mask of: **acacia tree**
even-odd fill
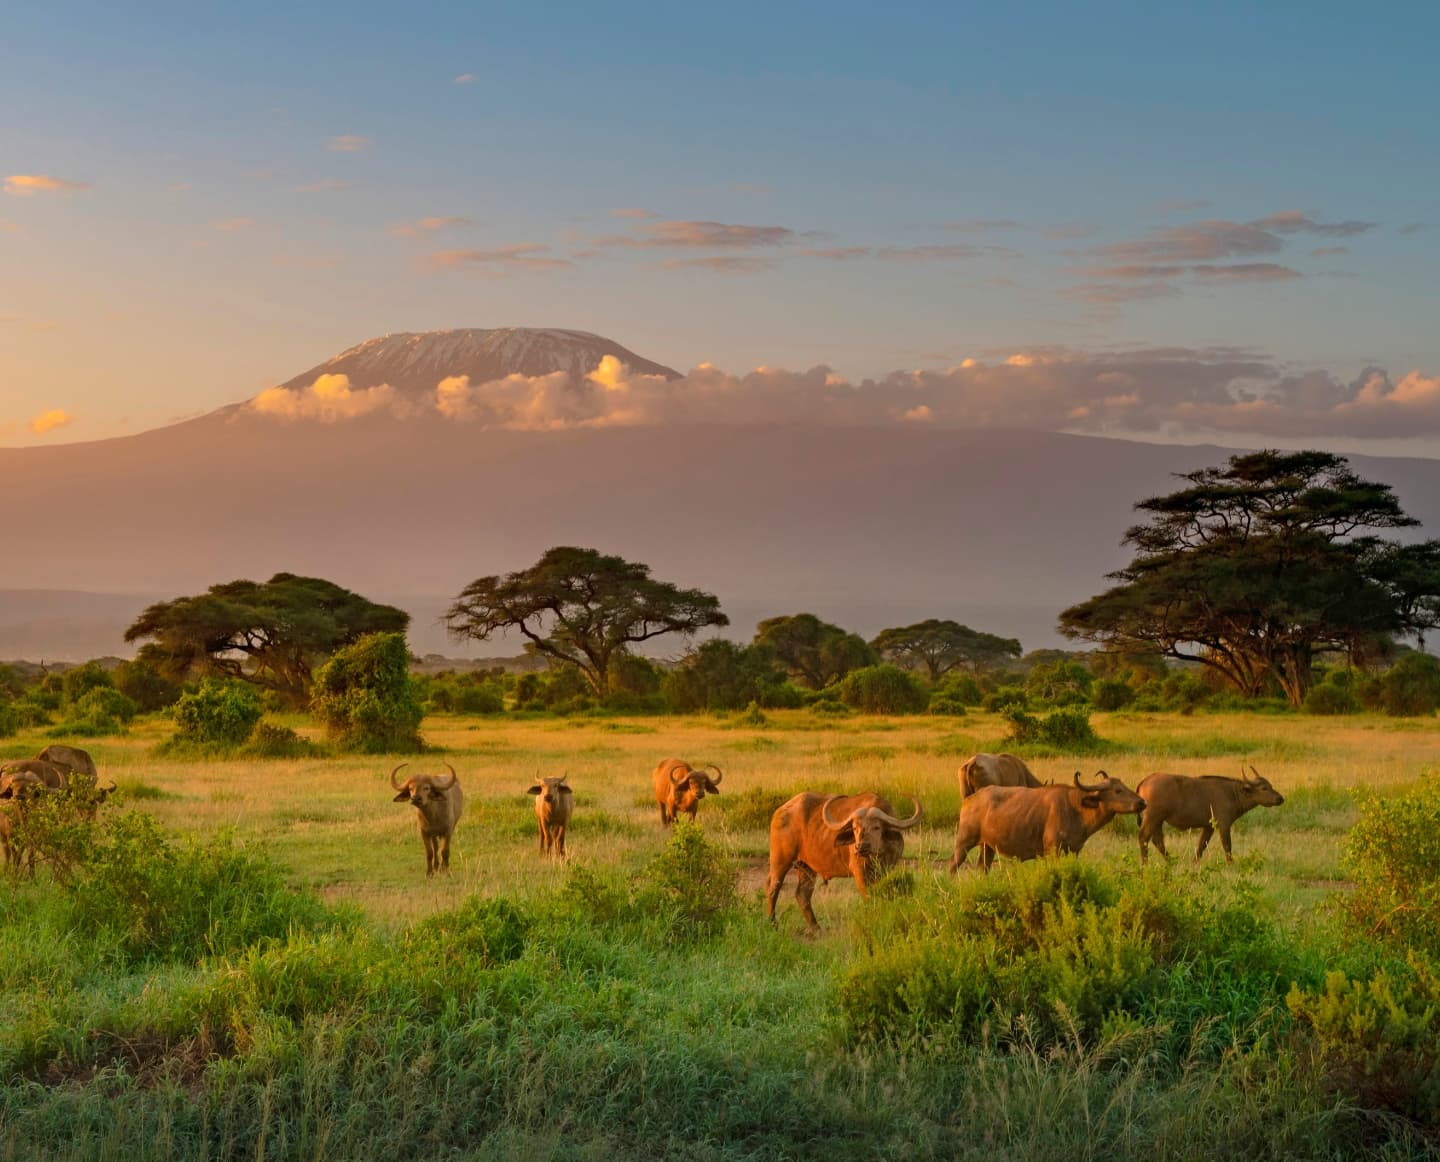
[[[808,613],[769,618],[758,623],[754,645],[766,648],[790,674],[813,689],[821,689],[842,678],[852,670],[877,663],[878,659],[872,647],[859,636]]]
[[[1313,659],[1319,649],[1340,649],[1352,654],[1414,627],[1385,574],[1397,547],[1369,531],[1416,525],[1401,508],[1388,485],[1359,478],[1343,457],[1319,451],[1265,451],[1233,456],[1226,468],[1207,468],[1181,475],[1187,487],[1136,504],[1149,520],[1128,530],[1123,540],[1138,551],[1129,566],[1109,576],[1122,583],[1060,614],[1062,633],[1125,652],[1155,651],[1173,658],[1198,662],[1226,677],[1240,692],[1253,697],[1272,677],[1298,707],[1310,688]]]
[[[294,707],[304,707],[310,699],[314,668],[336,651],[371,632],[405,632],[410,616],[396,607],[378,604],[327,580],[280,573],[264,583],[243,580],[212,586],[205,594],[150,605],[126,631],[125,641],[153,639],[141,652],[169,678],[178,681],[207,675],[241,680],[276,693]]]
[[[872,640],[871,645],[883,659],[908,669],[923,666],[932,684],[953,669],[964,667],[978,673],[1007,659],[1019,658],[1022,647],[1019,641],[975,630],[951,620],[929,619],[913,625],[886,629]]]
[[[486,640],[499,631],[517,630],[537,653],[580,670],[598,696],[608,694],[611,662],[631,645],[670,633],[691,634],[705,627],[729,625],[716,597],[697,589],[686,590],[651,578],[649,566],[589,549],[562,546],[549,549],[533,567],[505,575],[482,577],[465,587],[445,616],[448,631],[457,639]]]

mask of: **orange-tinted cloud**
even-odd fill
[[[73,422],[73,417],[63,409],[50,409],[33,418],[28,425],[30,431],[36,435],[44,435],[51,431],[68,425]]]
[[[339,153],[357,153],[368,149],[373,143],[373,139],[367,136],[357,135],[339,135],[331,138],[327,145],[329,151]]]
[[[639,234],[610,236],[596,240],[596,245],[638,247],[727,249],[783,246],[796,239],[796,231],[785,227],[745,225],[695,220],[669,220],[649,223],[639,228]]]
[[[279,387],[268,388],[251,401],[250,408],[258,414],[282,420],[317,420],[323,422],[339,422],[386,410],[402,415],[411,411],[405,401],[387,384],[356,390],[351,388],[348,376],[343,374],[323,374],[307,387],[296,390]]]
[[[393,227],[389,231],[394,237],[417,238],[437,231],[476,225],[472,219],[461,216],[431,216]]]
[[[517,244],[491,249],[465,249],[434,252],[427,257],[426,264],[432,270],[469,268],[494,274],[550,271],[573,266],[572,260],[552,256],[549,246],[537,244]]]
[[[42,193],[85,190],[90,188],[88,183],[68,180],[46,175],[22,175],[10,175],[4,179],[3,188],[5,193],[14,196],[31,196]]]

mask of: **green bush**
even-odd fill
[[[1380,936],[1404,949],[1416,949],[1440,963],[1440,777],[1429,775],[1416,787],[1400,795],[1371,796],[1361,801],[1359,816],[1347,839],[1341,864],[1355,882],[1355,890],[1342,898],[1342,905],[1361,933]]]
[[[1311,687],[1303,702],[1304,713],[1320,716],[1335,716],[1355,713],[1360,710],[1360,702],[1355,692],[1350,686],[1337,684],[1327,681]]]
[[[721,795],[716,801],[721,815],[729,827],[737,830],[768,829],[775,811],[792,796],[792,792],[773,790],[753,786],[736,795]]]
[[[1292,1013],[1313,1030],[1326,1076],[1331,1085],[1366,1107],[1393,1110],[1433,1128],[1440,1128],[1440,977],[1420,958],[1411,956],[1407,970],[1377,972],[1368,979],[1351,979],[1342,972],[1329,973],[1321,990],[1292,989],[1287,1000]]]
[[[739,869],[726,850],[706,839],[703,825],[683,816],[677,819],[665,848],[638,875],[635,895],[638,903],[662,925],[668,941],[677,943],[709,937],[719,932],[736,908]]]
[[[201,681],[196,689],[181,696],[174,705],[173,713],[177,726],[176,739],[188,744],[222,749],[238,747],[244,743],[262,716],[260,701],[253,687],[244,683],[207,679]]]
[[[945,698],[967,707],[979,707],[983,704],[984,695],[976,678],[965,672],[951,672],[943,677],[936,685],[932,693],[932,711],[934,698]]]
[[[841,977],[836,1001],[844,1034],[852,1041],[881,1040],[920,1045],[931,1055],[954,1042],[978,1043],[1022,1026],[1041,1048],[1097,1042],[1120,1029],[1139,1027],[1157,1028],[1188,1050],[1198,1025],[1211,1048],[1226,1048],[1237,1035],[1255,1036],[1261,1015],[1276,1010],[1290,982],[1310,975],[1260,908],[1259,890],[1247,882],[1228,882],[1213,890],[1160,869],[1139,879],[1122,880],[1097,865],[1068,857],[1013,866],[1007,875],[963,877],[954,888],[911,908],[864,919],[864,953],[856,958]]]
[[[925,687],[914,674],[890,664],[882,664],[852,669],[840,682],[838,688],[840,700],[853,709],[872,714],[908,714],[923,713],[929,703],[929,694]]]
[[[1090,725],[1088,712],[1078,708],[1056,710],[1042,719],[1017,708],[1010,708],[1003,716],[1009,724],[1010,730],[1007,741],[1016,745],[1046,745],[1062,749],[1083,750],[1094,747],[1101,741]]]
[[[330,914],[314,896],[287,883],[280,869],[257,851],[238,845],[226,831],[203,841],[191,838],[175,843],[152,816],[135,810],[109,817],[84,865],[85,874],[72,880],[69,894],[77,929],[87,936],[108,936],[128,960],[140,961],[152,959],[193,961],[245,947],[260,940],[281,938],[292,928],[313,927],[330,921]]]
[[[153,712],[173,705],[181,693],[181,688],[142,658],[122,662],[116,668],[113,675],[115,687],[134,702],[143,713]]]
[[[61,679],[62,707],[66,708],[73,707],[92,691],[100,689],[114,689],[114,683],[111,674],[96,662],[92,661],[63,672]]]
[[[0,738],[11,737],[17,733],[21,725],[21,715],[14,700],[7,698],[0,698]]]
[[[402,633],[369,634],[336,652],[317,673],[311,708],[332,742],[340,749],[365,753],[415,753],[422,745],[418,730],[423,714],[409,670],[409,652]]]
[[[1116,679],[1103,679],[1094,683],[1091,689],[1091,696],[1093,704],[1097,710],[1106,711],[1120,710],[1132,704],[1136,698],[1136,691],[1127,681]]]
[[[1035,665],[1026,677],[1025,688],[1029,697],[1054,706],[1067,706],[1087,701],[1094,678],[1089,668],[1080,662],[1063,660]]]
[[[967,714],[967,708],[964,702],[947,696],[939,695],[932,695],[928,707],[928,713],[936,715],[962,717]]]
[[[1011,685],[1003,685],[985,695],[982,705],[985,710],[993,712],[1003,712],[1013,707],[1023,711],[1028,708],[1029,700],[1027,693],[1022,687]]]
[[[317,752],[316,746],[289,727],[272,723],[260,722],[255,726],[246,742],[239,752],[242,757],[269,759],[296,759],[314,756]]]
[[[809,709],[812,714],[822,717],[845,717],[851,713],[850,708],[836,698],[824,697],[810,702]]]
[[[1440,660],[1426,653],[1412,652],[1405,655],[1376,679],[1362,684],[1359,693],[1368,707],[1392,716],[1416,716],[1433,714],[1440,705]]]

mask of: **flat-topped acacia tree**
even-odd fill
[[[703,628],[729,625],[716,597],[697,589],[684,589],[651,577],[649,566],[586,548],[562,546],[549,549],[535,565],[513,573],[479,578],[464,588],[445,616],[446,627],[455,639],[486,640],[499,631],[517,630],[537,653],[578,669],[598,696],[608,693],[611,661],[631,645],[670,633],[691,634]]]
[[[212,586],[206,593],[155,604],[146,608],[124,634],[127,642],[150,638],[154,644],[141,652],[168,677],[176,681],[205,676],[231,677],[274,692],[296,708],[307,706],[312,692],[313,670],[340,649],[371,633],[404,633],[410,616],[396,607],[378,604],[327,580],[280,573],[263,583],[241,580]]]
[[[1127,530],[1123,542],[1137,550],[1133,562],[1109,576],[1121,583],[1061,613],[1060,632],[1121,652],[1151,652],[1199,663],[1224,676],[1243,694],[1254,697],[1273,678],[1297,708],[1310,690],[1315,654],[1326,649],[1362,655],[1383,647],[1393,636],[1420,633],[1434,625],[1440,602],[1440,549],[1435,542],[1405,546],[1374,534],[1419,523],[1404,513],[1390,486],[1358,477],[1343,457],[1323,451],[1263,451],[1231,456],[1227,464],[1180,475],[1184,488],[1136,504],[1147,520]]]

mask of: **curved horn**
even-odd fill
[[[1255,780],[1259,780],[1261,777],[1259,774],[1258,770],[1251,765],[1250,768],[1251,773],[1255,776]],[[1243,769],[1242,772],[1243,775]]]
[[[443,763],[450,772],[450,781],[443,785],[436,783],[431,784],[438,790],[447,790],[454,786],[458,777],[453,767],[447,762]]]
[[[822,818],[827,826],[836,830],[840,830],[849,825],[858,812],[859,808],[854,809],[843,821],[838,823],[833,820],[828,809],[837,796],[829,796],[822,806]]]
[[[109,787],[104,789],[106,794],[110,794],[115,793],[118,789],[118,783],[113,780]]]
[[[672,785],[677,786],[686,781],[688,777],[688,764],[678,763],[677,765],[670,768],[669,777]],[[679,770],[687,773],[677,774]]]
[[[723,773],[717,765],[712,763],[707,765],[707,769],[715,771],[715,778],[712,780],[715,786],[719,786],[723,778]]]
[[[1081,782],[1080,771],[1075,771],[1073,778],[1075,787],[1083,791],[1090,792],[1094,792],[1103,789],[1104,784],[1087,785]],[[1098,774],[1108,779],[1108,775],[1103,771],[1099,771]]]
[[[396,776],[401,769],[408,765],[408,761],[394,768],[390,775],[390,782],[393,789],[400,790],[400,786],[396,781]]]
[[[911,796],[914,813],[908,820],[901,820],[877,808],[876,812],[882,821],[901,830],[909,829],[919,823],[923,817],[923,809],[917,799],[913,795]]]

